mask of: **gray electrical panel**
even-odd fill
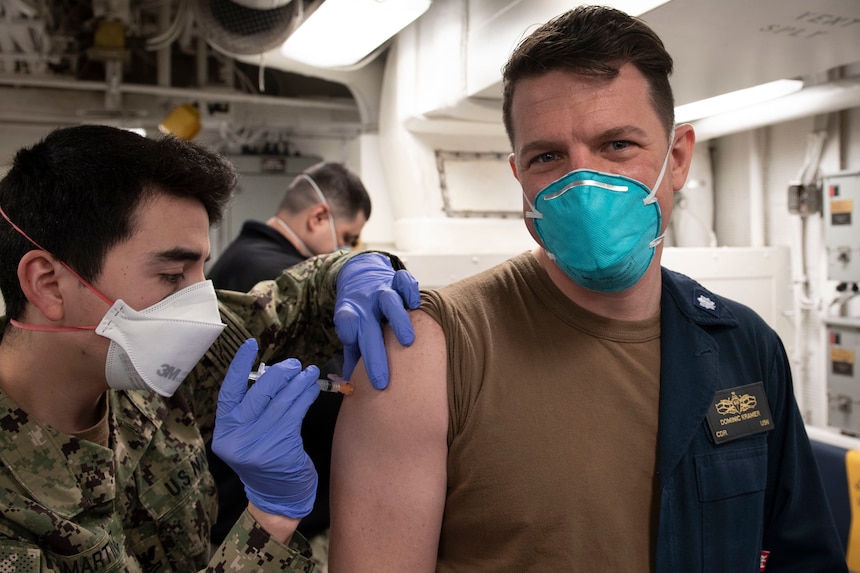
[[[826,375],[828,399],[828,424],[848,434],[860,436],[860,369],[858,369],[857,359],[860,354],[860,318],[830,318],[825,320],[827,336],[827,371]]]
[[[824,231],[828,260],[828,279],[844,282],[860,282],[860,209],[860,172],[833,174],[824,178]]]

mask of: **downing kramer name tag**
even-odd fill
[[[708,411],[707,418],[712,438],[717,445],[740,438],[773,429],[773,422],[762,381],[754,383],[716,392],[711,406]]]

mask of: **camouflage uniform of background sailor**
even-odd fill
[[[150,392],[110,390],[106,419],[109,448],[57,432],[30,417],[0,393],[0,570],[4,573],[118,571],[192,572],[208,566],[208,571],[313,571],[308,545],[297,533],[288,548],[272,539],[246,511],[210,560],[208,539],[216,508],[214,485],[205,463],[204,442],[211,437],[218,388],[236,350],[248,336],[260,339],[260,360],[273,362],[290,354],[306,362],[319,362],[339,348],[332,324],[336,273],[351,256],[338,254],[311,260],[247,294],[219,293],[226,328],[171,399]],[[395,269],[403,267],[394,259]]]

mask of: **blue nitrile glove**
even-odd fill
[[[414,340],[414,331],[406,308],[416,309],[420,302],[418,282],[407,270],[394,271],[389,258],[379,253],[364,253],[349,260],[338,273],[336,284],[337,294],[334,317],[335,330],[344,346],[343,378],[349,379],[360,356],[363,356],[368,375],[373,387],[380,390],[388,387],[389,373],[382,332],[382,319],[387,319],[400,343],[408,347]]]
[[[315,501],[318,478],[313,463],[304,450],[300,432],[304,415],[321,391],[318,385],[319,369],[314,365],[302,371],[300,361],[291,358],[268,367],[264,374],[247,390],[249,375],[258,351],[257,340],[249,339],[240,347],[229,368],[219,394],[212,446],[213,452],[232,468],[243,482],[248,500],[261,510],[268,513],[296,518],[304,517],[311,512]]]

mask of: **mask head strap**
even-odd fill
[[[10,323],[15,326],[22,329],[53,332],[62,332],[84,330],[94,330],[97,326],[69,326],[61,327],[46,325],[30,325],[18,322],[18,321],[10,318]],[[59,263],[81,283],[111,307],[114,302],[85,280],[76,272],[65,263],[57,259]],[[17,232],[37,248],[46,252],[56,259],[51,252],[43,247],[13,222],[0,206],[0,214],[12,227]]]
[[[531,209],[527,211],[524,214],[526,218],[538,219],[542,219],[543,215],[538,211],[536,210],[534,205],[532,201],[528,197],[523,189],[522,191],[523,197]]]
[[[668,164],[668,159],[671,153],[673,146],[675,131],[674,125],[669,136],[669,145],[659,174],[656,182],[652,188],[648,196],[643,200],[643,204],[647,205],[656,201],[656,194],[666,172]]]
[[[329,219],[331,226],[331,231],[333,242],[333,251],[337,251],[339,247],[336,234],[332,209],[316,182],[306,173],[301,173],[298,177],[306,179],[310,184],[316,193],[322,204],[329,208]]]
[[[274,218],[275,223],[294,240],[298,249],[303,256],[308,257],[312,257],[313,253],[304,242],[290,227],[287,222],[280,218],[279,216],[275,215]]]

